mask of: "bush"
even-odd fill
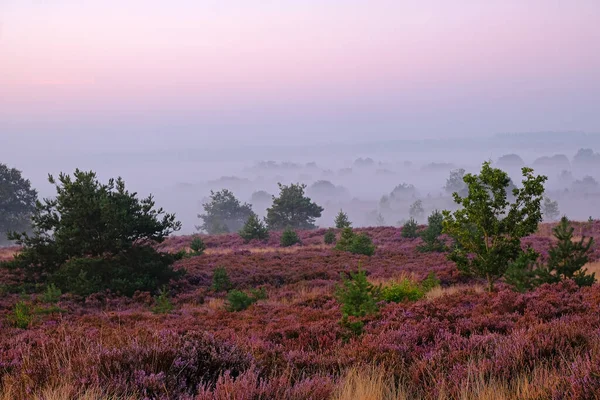
[[[226,291],[230,290],[233,286],[227,271],[224,267],[218,267],[214,269],[212,283],[212,288],[215,292],[219,292]]]
[[[354,254],[361,254],[369,256],[373,255],[375,251],[375,246],[372,242],[371,238],[367,234],[363,233],[357,235],[353,232],[351,228],[343,228],[340,239],[337,243],[335,247],[336,250],[345,251],[350,252]]]
[[[401,232],[401,236],[405,238],[416,238],[419,236],[418,229],[418,224],[415,219],[411,218],[403,225]]]
[[[376,313],[378,310],[377,302],[379,301],[381,288],[370,283],[367,279],[366,272],[360,269],[356,273],[350,272],[349,278],[342,274],[342,284],[336,288],[335,296],[341,305],[341,309],[343,316],[362,317]]]
[[[44,303],[49,303],[51,304],[56,303],[59,301],[62,294],[61,290],[58,288],[52,283],[46,287],[46,291],[42,294],[41,299]]]
[[[335,231],[332,229],[328,229],[324,236],[324,243],[327,244],[334,244],[336,240],[336,238]]]
[[[445,251],[446,247],[444,243],[438,238],[442,234],[443,226],[443,214],[436,210],[428,218],[428,225],[426,229],[422,232],[421,237],[424,243],[416,248],[421,252],[441,252]]]
[[[251,296],[242,291],[237,290],[233,290],[228,293],[226,300],[226,310],[230,312],[234,312],[246,310],[249,306],[260,300],[266,299],[267,297],[266,289],[263,288],[259,289],[251,289]]]
[[[287,228],[282,234],[280,243],[281,247],[289,247],[293,245],[301,243],[300,242],[300,240],[296,232],[290,228]]]
[[[334,220],[335,224],[335,227],[338,229],[350,228],[352,224],[351,223],[346,213],[344,213],[341,209]]]
[[[33,321],[34,317],[34,313],[30,305],[24,301],[19,301],[14,305],[12,312],[8,317],[11,324],[16,327],[22,329],[26,329],[30,326]]]
[[[194,237],[190,245],[190,249],[193,251],[193,255],[202,255],[206,249],[206,246],[203,240],[199,237]]]
[[[74,258],[63,265],[52,277],[53,284],[65,292],[86,296],[107,289],[129,296],[133,295],[137,291],[154,291],[158,287],[169,283],[170,279],[176,279],[182,275],[184,271],[174,271],[170,266],[181,256],[164,253],[160,253],[149,247],[136,247],[125,253],[111,257],[99,258]]]
[[[415,301],[424,297],[425,293],[424,289],[414,282],[406,278],[398,282],[382,288],[382,297],[385,301],[397,303],[407,300],[410,301]]]
[[[163,288],[159,291],[159,295],[155,297],[155,305],[152,312],[159,314],[166,314],[171,312],[174,308],[169,298],[167,288]]]
[[[243,238],[246,243],[252,240],[265,240],[269,238],[269,233],[268,229],[264,223],[260,221],[257,215],[253,213],[248,219],[242,229],[240,230],[239,235]]]

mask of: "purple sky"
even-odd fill
[[[573,130],[600,131],[600,0],[501,0],[340,1],[328,0],[172,0],[0,0],[0,132],[33,138],[48,135],[66,138],[104,135],[134,146],[142,137],[159,145],[188,136],[205,143],[290,142],[489,135],[507,131]]]

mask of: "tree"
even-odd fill
[[[377,215],[376,222],[376,226],[380,227],[381,226],[385,226],[386,224],[385,219],[381,213],[378,213]]]
[[[450,171],[450,175],[446,182],[444,187],[445,191],[451,195],[455,192],[459,193],[460,196],[465,196],[467,191],[467,187],[463,179],[465,174],[465,169],[460,168]]]
[[[324,243],[327,244],[334,244],[336,240],[336,238],[335,231],[332,229],[334,228],[329,228],[324,235]]]
[[[346,213],[341,210],[340,210],[336,217],[334,221],[335,223],[335,227],[338,229],[342,229],[351,227],[352,223],[350,222],[348,217]]]
[[[556,201],[552,201],[549,197],[544,197],[544,201],[542,205],[542,213],[544,220],[549,221],[555,221],[559,215],[559,211],[558,204]]]
[[[422,205],[422,200],[418,199],[420,200],[416,200],[410,207],[409,210],[409,214],[411,218],[416,220],[418,221],[422,220],[423,217],[425,212]]]
[[[355,254],[360,254],[370,256],[374,254],[376,248],[371,239],[366,233],[356,234],[349,227],[343,229],[339,240],[335,247],[336,250],[345,251]]]
[[[300,239],[299,237],[295,231],[289,228],[288,228],[283,231],[280,241],[281,248],[282,247],[288,247],[301,243]]]
[[[259,240],[265,240],[269,238],[269,232],[265,224],[259,219],[257,215],[253,213],[248,219],[242,229],[240,230],[239,235],[243,238],[246,243],[254,239]]]
[[[206,246],[203,240],[199,237],[194,237],[194,238],[190,244],[190,248],[193,252],[194,255],[202,255],[206,249]]]
[[[401,236],[405,238],[416,238],[419,236],[418,231],[418,223],[412,218],[410,218],[403,226],[401,232]]]
[[[274,197],[272,207],[267,210],[267,216],[266,221],[270,230],[281,230],[289,227],[295,229],[315,229],[316,227],[314,223],[316,219],[320,217],[324,209],[306,197],[304,193],[306,185],[302,184],[292,184],[288,186],[278,183],[280,191],[279,197]]]
[[[136,194],[126,190],[124,180],[111,178],[106,185],[99,182],[95,173],[76,170],[73,178],[69,175],[61,173],[57,180],[49,175],[49,182],[55,186],[57,196],[37,203],[32,217],[33,233],[12,233],[8,236],[24,248],[7,266],[21,271],[28,281],[49,280],[55,283],[61,290],[85,295],[100,290],[110,289],[130,295],[137,290],[154,290],[179,274],[170,267],[180,256],[158,253],[153,245],[163,242],[167,236],[182,227],[173,214],[166,214],[161,207],[157,210],[152,196],[139,200]]]
[[[238,232],[253,213],[252,206],[247,203],[242,203],[236,198],[232,192],[227,189],[224,189],[218,192],[211,191],[210,201],[203,204],[205,213],[197,216],[202,220],[202,225],[195,227],[199,230],[205,231],[209,234],[219,234],[233,232]]]
[[[535,232],[542,218],[541,204],[546,176],[534,176],[532,168],[523,168],[522,188],[514,188],[512,192],[513,202],[509,202],[507,190],[511,183],[510,179],[506,172],[491,167],[489,162],[484,162],[479,175],[469,174],[465,175],[464,180],[467,185],[468,193],[466,197],[462,197],[457,193],[453,193],[454,201],[463,207],[453,213],[444,210],[444,232],[450,235],[456,242],[455,248],[449,255],[449,259],[455,262],[460,271],[466,274],[480,276],[487,280],[489,292],[493,290],[494,283],[504,275],[508,268],[522,253],[521,238]]]
[[[418,250],[422,252],[440,252],[445,250],[445,244],[438,238],[442,234],[443,228],[443,217],[442,213],[436,210],[428,217],[428,226],[421,234],[423,241],[423,245],[418,246]]]
[[[37,195],[36,190],[32,189],[30,181],[23,178],[21,172],[15,168],[10,168],[4,164],[0,164],[0,245],[5,241],[7,233],[15,231],[23,231],[31,229],[31,217],[36,207]]]

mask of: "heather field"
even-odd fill
[[[580,288],[570,281],[544,286],[520,295],[501,282],[494,293],[485,292],[481,281],[463,276],[443,253],[421,253],[416,250],[422,239],[403,239],[397,227],[357,229],[371,236],[378,249],[371,258],[338,251],[323,243],[324,230],[299,232],[303,245],[280,249],[278,233],[272,233],[267,243],[245,242],[237,235],[203,236],[207,249],[203,255],[183,259],[175,265],[187,273],[167,288],[173,308],[170,312],[156,313],[156,299],[148,293],[137,293],[132,299],[109,293],[95,294],[85,299],[63,294],[54,304],[40,295],[3,294],[0,298],[0,399],[195,399],[200,400],[319,399],[600,399],[600,285]],[[406,278],[419,282],[433,272],[442,283],[417,302],[382,303],[378,313],[368,318],[361,335],[353,335],[339,324],[341,312],[334,293],[342,272],[356,271],[360,263],[371,282],[384,284]],[[235,288],[245,290],[264,288],[268,296],[240,312],[227,311],[225,293],[212,290],[213,274],[216,267],[225,267]],[[550,225],[542,225],[537,235],[523,240],[544,255],[553,240]],[[174,252],[188,248],[193,238],[175,236],[160,245],[163,251]],[[15,305],[24,303],[33,314],[28,327],[15,327]],[[576,223],[576,234],[600,238],[600,222]],[[600,247],[595,243],[588,268],[600,271]],[[0,259],[10,258],[17,248],[0,250]],[[4,285],[18,283],[18,278],[2,275]]]

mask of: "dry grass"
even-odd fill
[[[485,289],[483,285],[454,285],[456,286],[443,287],[439,286],[435,287],[426,294],[426,299],[435,299],[443,296],[456,294],[457,293],[468,291],[473,291],[476,293],[484,293]]]
[[[411,398],[407,393],[401,391],[401,388],[397,388],[393,380],[383,370],[373,367],[362,369],[353,369],[349,370],[343,379],[339,388],[332,400],[407,400]]]
[[[419,281],[414,273],[410,273],[402,271],[397,275],[391,278],[373,277],[369,277],[368,280],[371,284],[376,285],[389,286],[387,285],[397,284],[401,283],[403,280],[407,279],[414,282],[418,282]]]
[[[226,254],[230,254],[238,250],[245,250],[249,251],[254,254],[259,254],[272,253],[277,252],[290,254],[308,250],[322,250],[329,249],[332,247],[322,244],[317,245],[298,246],[284,247],[259,247],[238,249],[226,248],[217,248],[209,249],[205,250],[205,254],[219,255]]]
[[[593,261],[595,262],[590,262],[585,265],[584,268],[586,268],[589,274],[590,273],[596,273],[597,278],[600,278],[600,261]]]

